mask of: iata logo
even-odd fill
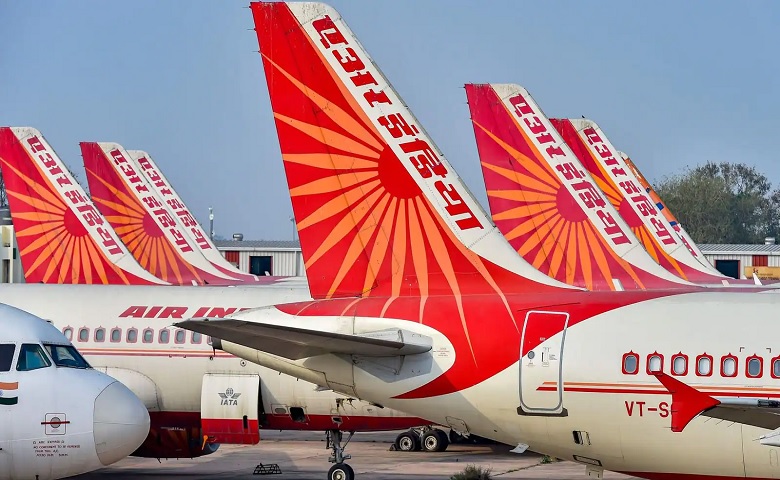
[[[235,393],[232,388],[227,388],[224,393],[218,393],[222,400],[221,399],[220,405],[225,406],[238,406],[237,399],[242,393]]]

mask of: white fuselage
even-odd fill
[[[378,407],[332,391],[321,391],[314,385],[213,349],[206,336],[194,339],[190,331],[170,327],[174,322],[194,316],[220,317],[238,310],[264,305],[311,299],[305,285],[297,282],[292,286],[200,287],[46,285],[0,285],[0,300],[51,321],[60,330],[72,338],[72,342],[94,367],[120,380],[140,398],[151,412],[201,414],[204,375],[260,376],[260,410],[266,414],[265,428],[324,429],[332,428],[381,429],[404,428],[418,424],[420,420],[390,409]],[[306,421],[292,421],[290,408],[302,408]],[[168,330],[168,343],[161,342],[161,330]],[[131,330],[135,330],[134,338],[128,335]],[[102,342],[97,334],[102,329]],[[340,424],[331,421],[337,417]]]
[[[647,370],[650,355],[657,353],[663,357],[663,371],[672,376],[671,363],[676,355],[687,355],[687,372],[673,377],[714,397],[780,398],[780,347],[777,343],[780,297],[773,293],[733,293],[727,295],[707,292],[685,294],[645,301],[596,315],[549,338],[500,373],[472,387],[448,395],[417,399],[394,398],[431,381],[452,365],[456,354],[450,342],[436,330],[415,322],[372,318],[355,318],[352,333],[356,334],[400,326],[433,338],[432,352],[405,358],[398,373],[380,364],[385,360],[365,358],[344,358],[334,355],[291,361],[225,342],[223,348],[245,358],[291,373],[302,367],[322,373],[333,387],[346,383],[358,396],[441,424],[507,443],[528,445],[532,450],[609,469],[639,474],[652,472],[757,478],[780,478],[779,449],[761,444],[756,440],[768,430],[698,416],[680,434],[670,431],[671,395]],[[242,320],[314,326],[317,318],[293,317],[273,309],[237,314]],[[624,373],[622,362],[629,353],[638,354],[638,368],[635,374]],[[762,359],[760,375],[749,379],[746,363],[750,356]],[[712,356],[712,374],[697,370],[697,356]],[[735,375],[731,378],[729,362],[721,369],[722,358],[736,357]],[[544,411],[554,412],[559,403],[568,415],[544,415]],[[538,415],[518,414],[521,404]],[[584,440],[575,444],[575,432]]]
[[[55,358],[50,351],[66,348],[73,349],[62,334],[41,319],[5,305],[0,305],[0,413],[0,479],[56,479],[92,471],[118,461],[133,452],[145,439],[149,430],[149,414],[136,396],[116,380],[82,363],[78,365],[65,355]]]

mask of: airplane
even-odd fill
[[[590,119],[550,119],[552,123],[585,168],[595,180],[601,190],[627,223],[650,255],[662,266],[679,277],[700,284],[709,284],[734,281],[719,272],[715,275],[699,261],[675,232],[673,227],[643,190],[640,182],[598,125]]]
[[[81,142],[80,145],[92,199],[138,262],[152,274],[168,282],[179,285],[188,283],[206,285],[236,285],[244,283],[247,279],[238,279],[220,270],[205,258],[189,239],[184,228],[157,197],[124,148],[114,143]],[[259,280],[264,284],[275,282],[277,278],[265,277]]]
[[[466,93],[493,220],[516,251],[534,267],[563,282],[593,290],[623,290],[688,287],[693,285],[665,270],[650,256],[620,215],[606,199],[596,184],[525,89],[516,93],[514,102],[524,102],[520,107],[503,102],[511,93],[505,90],[497,91],[493,86],[468,84]]]
[[[579,126],[583,121],[550,122],[525,88],[515,93],[526,102],[525,112],[515,114],[517,108],[500,101],[515,92],[497,91],[490,85],[467,85],[466,90],[493,219],[515,248],[529,263],[560,280],[590,289],[639,289],[699,285],[709,287],[731,286],[756,289],[755,283],[711,275],[687,251],[635,182],[626,168],[613,167],[622,173],[620,179],[596,158],[589,141],[582,141],[572,122]],[[615,151],[603,136],[594,133],[590,138],[604,153]],[[632,201],[624,200],[623,188],[636,190]],[[616,163],[613,155],[605,160]]]
[[[128,251],[106,219],[98,210],[56,153],[38,130],[28,127],[0,127],[0,163],[26,281],[32,283],[68,284],[73,283],[163,285],[169,284],[143,269]]]
[[[706,258],[695,242],[664,203],[627,154],[620,151],[618,153],[639,182],[641,186],[655,204],[658,209],[664,216],[685,246],[686,246],[692,255],[714,275],[723,275]]]
[[[191,244],[197,247],[198,251],[217,269],[230,277],[251,282],[255,282],[259,280],[257,276],[241,271],[235,266],[227,261],[217,249],[206,232],[202,228],[159,168],[148,153],[138,150],[128,150],[127,152],[137,171],[142,172],[147,180],[146,185],[151,188],[161,203],[167,208],[189,239]]]
[[[323,3],[251,3],[290,193],[314,300],[239,312],[227,318],[192,318],[175,324],[219,339],[217,348],[279,371],[323,383],[336,390],[506,443],[580,463],[590,478],[602,478],[606,469],[649,479],[765,479],[780,476],[777,441],[780,358],[777,342],[780,297],[773,292],[758,293],[696,288],[590,292],[545,276],[520,257],[501,235],[337,12]],[[520,116],[530,108],[518,87],[492,85],[491,89],[511,94],[500,99]],[[338,455],[329,478],[354,479],[354,471]]]
[[[260,429],[324,431],[331,447],[342,439],[342,432],[405,430],[396,437],[396,446],[402,450],[443,451],[454,436],[425,420],[376,404],[359,400],[353,395],[340,394],[257,365],[215,349],[208,337],[171,327],[172,322],[195,316],[222,316],[244,309],[280,302],[300,301],[311,298],[306,287],[281,283],[260,287],[249,284],[230,287],[183,286],[160,288],[156,286],[11,284],[0,286],[0,301],[47,319],[69,339],[95,368],[117,379],[137,395],[149,411],[152,424],[148,437],[132,455],[151,458],[192,458],[213,454],[221,444],[254,444],[260,441]]]
[[[0,479],[10,480],[35,478],[39,480],[62,478],[92,471],[111,464],[131,454],[145,439],[149,430],[149,414],[139,399],[121,383],[90,366],[62,333],[42,319],[10,306],[0,304]]]

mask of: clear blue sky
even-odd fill
[[[333,0],[335,6],[484,206],[486,202],[463,86],[467,82],[510,82],[525,85],[549,116],[585,116],[598,122],[616,146],[628,152],[649,179],[656,179],[706,161],[739,161],[755,165],[780,187],[779,137],[776,125],[780,105],[779,2],[668,1],[644,2],[604,1],[404,1],[380,2]],[[217,233],[227,237],[241,231],[249,239],[284,239],[291,238],[290,205],[252,20],[246,1],[18,2],[0,0],[0,125],[36,126],[84,182],[78,141],[117,141],[127,148],[148,150],[201,222],[207,220],[207,207],[215,207]]]

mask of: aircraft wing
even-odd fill
[[[699,415],[772,430],[780,428],[780,401],[756,398],[718,398],[710,396],[662,372],[656,372],[652,374],[662,383],[672,396],[671,414],[672,420],[672,431],[681,432],[693,418]]]
[[[780,428],[780,402],[775,400],[739,398],[735,399],[731,398],[727,399],[717,399],[720,401],[719,405],[702,413],[703,416],[720,419],[733,422],[772,430]]]
[[[306,329],[288,326],[259,323],[236,319],[201,318],[185,320],[174,325],[219,339],[293,360],[325,354],[340,354],[378,357],[411,355],[429,352],[432,347],[430,342],[425,342],[425,338],[400,329],[390,329],[363,335],[353,335]],[[417,342],[411,342],[403,339],[413,337]]]

